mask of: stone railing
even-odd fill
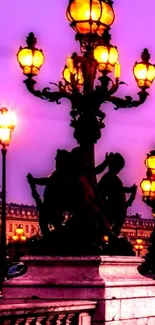
[[[93,311],[96,307],[96,302],[92,301],[56,301],[48,302],[50,301],[39,302],[17,303],[14,301],[5,301],[5,298],[4,301],[1,301],[0,310],[0,325],[91,325],[91,316]]]

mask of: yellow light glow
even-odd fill
[[[139,250],[142,250],[143,249],[143,245],[139,245]]]
[[[120,78],[120,65],[118,61],[117,61],[115,65],[115,69],[114,74],[115,78],[118,79]]]
[[[23,70],[23,73],[26,75],[30,74],[37,75],[39,71],[39,70],[42,65],[44,61],[44,56],[41,50],[36,49],[32,50],[28,48],[24,48],[18,51],[17,58],[19,63]]]
[[[11,137],[11,133],[14,128],[16,124],[16,120],[15,113],[8,110],[8,109],[4,107],[0,109],[0,144],[4,146],[8,146],[10,142]]]
[[[74,67],[72,71],[72,73],[69,68],[65,68],[63,72],[63,76],[65,80],[69,83],[73,82],[72,81],[72,76],[74,79],[76,83],[77,81],[77,85],[83,85],[84,80],[83,77],[82,72],[79,68],[78,73],[77,71]]]
[[[102,1],[101,0],[102,10],[102,14],[100,20],[100,22],[108,26],[110,26],[113,22],[115,17],[114,12],[111,6],[110,6],[106,3]]]
[[[67,58],[67,66],[70,72],[73,73],[74,69],[73,60],[70,56]]]
[[[118,52],[116,48],[112,46],[97,46],[94,50],[94,57],[99,64],[99,70],[101,71],[105,70],[109,71],[113,71],[112,70],[118,59]]]
[[[23,226],[18,226],[15,230],[16,234],[21,235],[22,235],[24,231],[22,227]]]
[[[148,197],[154,197],[155,195],[155,182],[154,180],[144,179],[141,183],[140,185],[143,193],[143,196]]]
[[[103,241],[107,243],[108,243],[109,239],[109,236],[105,235],[103,237]]]
[[[113,23],[114,19],[114,12],[111,6],[108,4],[100,0],[93,0],[90,4],[90,0],[75,0],[71,3],[70,3],[67,9],[67,13],[66,14],[68,19],[73,25],[72,27],[81,34],[94,33],[101,35],[105,29]]]
[[[21,235],[20,239],[21,237],[21,241],[26,241],[27,237],[25,235]]]
[[[145,192],[149,192],[151,189],[151,181],[146,179],[142,181],[140,186],[141,186],[142,191]]]
[[[16,241],[18,240],[18,236],[17,235],[13,235],[12,238],[15,242]]]
[[[136,241],[137,244],[140,245],[142,244],[143,240],[141,238],[137,238]]]
[[[151,86],[151,84],[153,81],[155,77],[155,68],[152,64],[146,63],[148,64],[142,63],[138,63],[136,64],[135,65],[133,71],[135,78],[137,81],[139,87],[146,87],[146,88]]]
[[[147,157],[145,161],[145,164],[147,168],[151,169],[155,169],[155,156],[154,155],[150,155],[152,156]]]

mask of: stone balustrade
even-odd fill
[[[17,301],[5,299],[1,301],[0,310],[0,325],[91,325],[91,316],[92,312],[96,307],[96,302],[90,301],[56,301],[48,302],[50,301],[38,302],[39,301],[32,302],[28,302],[18,303]]]

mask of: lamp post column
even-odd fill
[[[6,155],[7,151],[5,146],[4,146],[1,151],[2,151],[2,219],[1,232],[0,255],[0,293],[0,297],[2,297],[2,288],[3,282],[7,272],[6,267],[7,269],[6,260]]]

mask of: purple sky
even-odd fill
[[[25,45],[25,39],[28,33],[33,31],[38,39],[38,47],[43,49],[45,56],[45,62],[38,78],[38,87],[48,86],[49,81],[56,82],[61,79],[61,73],[68,55],[79,49],[78,43],[74,41],[74,33],[65,17],[65,12],[68,1],[64,0],[55,1],[51,0],[36,0],[25,2],[18,0],[6,0],[0,2],[0,11],[1,15],[0,24],[0,104],[9,106],[16,111],[18,118],[18,124],[13,134],[12,141],[8,152],[7,187],[7,201],[11,202],[33,204],[25,175],[29,172],[36,176],[48,175],[54,167],[54,158],[57,147],[70,149],[77,144],[72,136],[73,129],[69,127],[69,116],[70,104],[65,99],[60,107],[53,103],[48,103],[34,97],[28,92],[22,82],[24,78],[16,60],[16,54],[20,45]],[[148,99],[145,104],[137,108],[114,111],[112,105],[106,104],[103,108],[106,113],[106,127],[102,132],[102,137],[96,147],[96,163],[100,163],[107,151],[119,152],[123,154],[126,160],[126,165],[121,175],[125,185],[139,184],[145,173],[144,159],[147,152],[155,146],[155,85],[153,85]],[[136,93],[138,89],[133,77],[132,70],[135,60],[139,60],[142,49],[148,47],[152,55],[151,61],[155,64],[155,43],[154,39],[155,21],[154,17],[155,7],[155,0],[149,0],[149,5],[142,5],[142,0],[115,0],[114,6],[116,18],[112,28],[112,44],[117,45],[120,54],[121,72],[121,79],[127,82],[130,87],[122,86],[119,93],[123,96],[128,94],[137,97]],[[139,188],[137,198],[129,213],[139,212],[145,217],[151,216],[151,212],[141,200]]]

